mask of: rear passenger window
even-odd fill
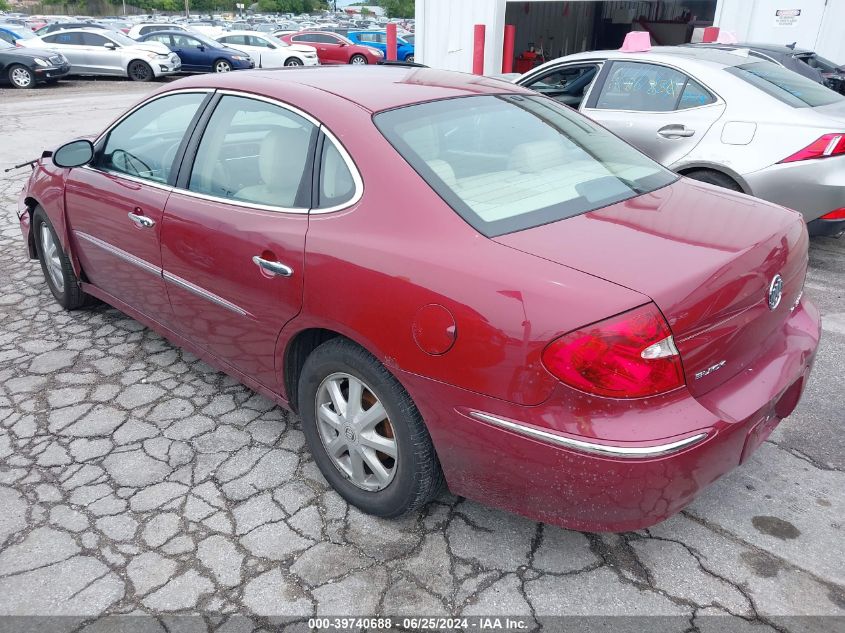
[[[699,85],[688,78],[684,73],[661,65],[637,62],[614,62],[602,88],[595,106],[597,109],[648,112],[666,112],[698,106],[702,97],[709,97],[711,103],[713,98]],[[685,100],[685,94],[688,82],[695,84],[690,90],[689,98]]]
[[[356,186],[352,174],[337,147],[327,137],[324,144],[321,160],[320,173],[319,204],[317,208],[324,209],[339,206],[351,200],[356,193]]]
[[[703,106],[715,102],[715,97],[702,86],[690,78],[683,92],[677,109],[682,110]]]
[[[45,42],[66,45],[82,45],[81,33],[64,33],[60,32],[60,33],[43,38]]]
[[[231,200],[289,209],[310,207],[311,171],[309,167],[312,141],[317,129],[311,122],[289,110],[263,101],[243,97],[225,96],[220,101],[209,121],[197,151],[188,187],[191,191]]]

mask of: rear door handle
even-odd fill
[[[131,211],[128,215],[129,219],[139,227],[142,228],[151,228],[155,226],[155,221],[152,219],[143,215]],[[136,211],[140,211],[140,209],[136,209]]]
[[[253,256],[252,261],[258,266],[271,274],[284,277],[290,277],[293,273],[293,269],[279,262],[264,259],[259,256]]]
[[[668,125],[658,130],[658,134],[663,137],[668,139],[687,138],[691,137],[695,135],[695,130],[687,128],[683,125],[673,124],[675,125]]]

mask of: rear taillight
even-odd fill
[[[825,158],[845,154],[845,133],[833,133],[824,135],[807,147],[787,158],[780,162],[785,163]]]
[[[579,390],[596,395],[615,398],[637,398],[659,394],[681,387],[685,382],[681,361],[665,319],[654,304],[647,305],[569,333],[555,340],[547,346],[542,355],[543,364],[559,380]]]
[[[830,212],[820,217],[820,219],[827,220],[838,220],[845,219],[845,207],[843,207]]]

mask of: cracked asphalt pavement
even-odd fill
[[[54,303],[37,262],[27,260],[14,212],[16,197],[29,171],[0,174],[0,616],[67,616],[53,630],[96,628],[98,618],[112,614],[153,614],[149,622],[165,631],[168,614],[215,614],[200,628],[247,631],[270,624],[269,616],[296,619],[303,630],[310,615],[518,615],[553,630],[552,615],[676,616],[638,630],[825,631],[845,628],[845,452],[843,398],[845,379],[845,240],[813,240],[807,291],[825,315],[823,339],[814,374],[800,406],[747,463],[713,485],[683,513],[651,529],[619,535],[584,534],[543,525],[445,494],[419,514],[390,522],[369,517],[346,505],[326,484],[308,453],[296,418],[106,305],[67,314]],[[0,170],[76,136],[94,133],[155,85],[85,81],[30,91],[0,90]]]

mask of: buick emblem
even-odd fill
[[[783,280],[780,274],[776,274],[771,281],[768,292],[768,306],[771,311],[774,311],[780,303],[782,296],[783,284]]]

